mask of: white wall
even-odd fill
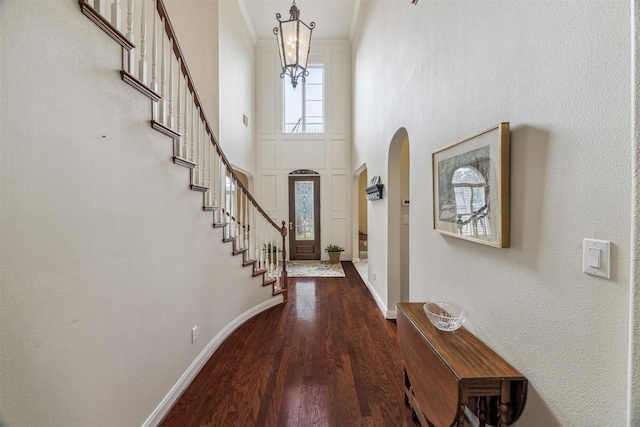
[[[632,56],[632,109],[631,113],[632,121],[632,192],[631,273],[630,320],[629,346],[629,383],[628,406],[628,426],[640,425],[640,62],[640,4],[636,0],[631,0]]]
[[[219,115],[219,53],[218,0],[165,0],[165,4],[179,43],[203,104],[205,113],[216,136],[220,136]]]
[[[410,297],[412,301],[443,300],[460,304],[468,310],[467,327],[530,379],[529,398],[518,426],[626,425],[627,370],[630,244],[630,64],[629,1],[576,2],[422,2],[417,4],[379,1],[361,2],[359,25],[353,42],[354,96],[354,143],[352,166],[366,163],[369,173],[387,179],[388,146],[397,129],[407,128],[411,152]],[[498,249],[443,236],[432,231],[431,154],[434,150],[503,120],[512,123],[511,189],[511,249]],[[384,200],[369,207],[369,244],[381,251],[369,254],[371,285],[385,302],[391,277],[386,277],[387,211]],[[592,277],[581,272],[582,238],[611,240],[613,269],[611,281]],[[372,282],[371,271],[377,272],[377,280]]]
[[[255,129],[256,118],[255,113],[255,46],[236,0],[223,0],[219,2],[220,78],[220,129],[219,140],[225,154],[233,165],[254,175],[256,162]],[[243,125],[243,115],[248,116],[248,126]]]
[[[257,46],[257,157],[257,193],[264,209],[276,222],[288,221],[288,173],[298,169],[311,169],[321,174],[321,249],[332,243],[345,248],[341,259],[352,259],[351,199],[352,186],[351,159],[351,112],[350,43],[345,41],[312,41],[309,63],[323,63],[325,67],[325,134],[283,134],[282,129],[282,112],[283,84],[291,84],[287,80],[278,78],[281,72],[275,36],[273,40],[259,40]],[[323,258],[328,260],[328,255],[323,252]]]
[[[188,190],[188,171],[171,163],[172,141],[149,128],[150,100],[120,80],[121,50],[109,37],[80,13],[77,1],[33,1],[5,0],[0,3],[1,147],[0,188],[0,424],[10,426],[141,426],[215,336],[239,316],[266,301],[277,301],[248,268],[241,268],[241,258],[230,256],[231,247],[221,244],[222,230],[212,230],[212,214],[202,212],[202,194]],[[199,326],[199,340],[191,344],[191,327]]]

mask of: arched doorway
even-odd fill
[[[387,203],[388,213],[388,264],[387,268],[388,274],[388,298],[387,305],[392,311],[398,301],[409,301],[409,217],[410,209],[409,205],[410,183],[410,155],[408,134],[405,128],[400,128],[394,135],[389,146]]]

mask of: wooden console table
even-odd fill
[[[504,427],[516,421],[521,414],[526,400],[528,380],[464,327],[452,332],[439,331],[429,320],[423,310],[424,303],[397,303],[397,325],[405,366],[405,402],[409,404],[423,427],[466,426],[464,413],[466,405],[479,417],[481,427],[487,422]]]

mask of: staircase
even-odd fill
[[[242,257],[242,266],[251,267],[253,277],[261,277],[263,286],[272,286],[272,296],[281,295],[287,301],[287,280],[285,238],[287,233],[284,220],[280,226],[269,217],[239,179],[218,143],[206,115],[166,10],[163,0],[125,0],[96,0],[78,0],[82,12],[122,47],[122,80],[150,98],[152,107],[150,126],[173,141],[173,164],[190,169],[190,189],[203,194],[203,211],[213,213],[213,228],[223,228],[223,243],[231,243],[231,254]]]

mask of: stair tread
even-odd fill
[[[253,272],[253,276],[255,277],[266,274],[267,272],[267,270],[265,269],[259,269],[261,270],[256,270]]]

